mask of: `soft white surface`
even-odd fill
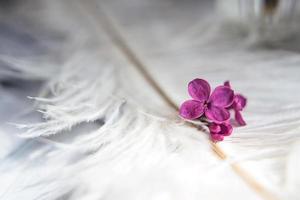
[[[211,151],[206,135],[186,125],[179,120],[175,111],[170,108],[110,40],[110,36],[99,26],[98,15],[92,12],[89,5],[98,5],[71,1],[40,1],[44,12],[31,13],[32,16],[39,16],[36,23],[45,25],[52,34],[54,30],[64,35],[64,49],[69,50],[43,66],[52,65],[51,73],[43,74],[40,68],[24,68],[16,77],[29,77],[39,82],[20,92],[1,88],[1,116],[11,113],[17,115],[8,118],[19,124],[20,131],[4,124],[8,120],[1,117],[0,178],[0,199],[128,199],[171,200],[182,199],[206,199],[210,200],[229,199],[261,199],[261,197],[238,177],[229,166],[230,161],[238,161],[252,175],[267,188],[282,199],[296,200],[299,196],[297,189],[299,179],[296,174],[299,151],[296,143],[299,139],[299,93],[295,92],[299,84],[299,56],[297,52],[259,47],[251,36],[240,34],[248,31],[236,25],[236,31],[224,28],[213,16],[211,3],[192,2],[187,5],[176,1],[115,1],[97,2],[114,20],[119,29],[126,37],[127,42],[146,65],[149,72],[172,99],[178,104],[188,96],[186,92],[186,83],[195,76],[207,79],[215,85],[221,84],[223,80],[230,79],[234,87],[249,98],[249,104],[245,112],[245,117],[248,123],[247,127],[236,129],[234,135],[221,144],[229,153],[229,162],[219,161]],[[27,95],[40,97],[25,101]],[[33,114],[32,110],[40,110],[38,114]],[[209,26],[213,20],[217,26]],[[17,66],[22,69],[22,62]],[[35,64],[32,59],[26,59]],[[9,59],[15,64],[15,60]]]
[[[169,2],[160,3],[156,1],[141,2],[130,0],[125,3],[120,1],[108,1],[102,8],[112,19],[118,29],[126,39],[138,57],[142,59],[151,74],[164,90],[178,105],[189,97],[186,90],[187,83],[197,77],[206,79],[214,86],[221,84],[226,80],[230,80],[235,90],[247,96],[249,100],[244,115],[248,125],[242,128],[235,129],[234,134],[221,144],[232,160],[239,160],[240,164],[261,183],[266,187],[285,198],[299,197],[298,191],[285,191],[285,186],[292,184],[285,178],[289,165],[287,158],[299,139],[299,119],[300,109],[299,105],[300,95],[297,91],[300,85],[299,53],[296,47],[299,43],[299,30],[294,23],[300,20],[296,15],[290,25],[278,24],[274,29],[273,35],[261,37],[251,24],[247,28],[244,23],[239,24],[235,21],[228,21],[213,10],[213,2],[196,2],[184,4]],[[291,31],[294,37],[282,39],[282,35],[291,35]]]

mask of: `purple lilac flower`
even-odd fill
[[[224,137],[227,136],[231,135],[233,128],[228,122],[224,122],[219,124],[213,122],[213,123],[210,124],[209,127],[211,138],[212,140],[216,142],[217,141],[223,141]]]
[[[243,110],[247,103],[247,100],[243,95],[239,94],[234,94],[234,99],[232,104],[229,108],[234,110],[235,112],[235,119],[239,125],[243,126],[247,124],[246,123],[243,118],[241,112]],[[224,84],[224,86],[231,88],[230,82],[228,81],[227,80]]]
[[[219,86],[210,94],[211,90],[210,86],[208,82],[202,79],[193,79],[188,85],[188,91],[192,99],[184,102],[181,106],[179,111],[181,116],[186,119],[190,119],[191,120],[196,119],[204,115],[210,120],[214,122],[219,123],[226,121],[230,118],[230,113],[226,108],[233,104],[234,96],[234,92],[230,87],[226,86]]]

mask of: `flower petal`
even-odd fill
[[[215,106],[222,107],[226,107],[230,106],[233,102],[234,98],[234,92],[229,87],[225,86],[218,86],[212,93],[209,101]]]
[[[223,141],[224,137],[223,135],[217,134],[212,133],[211,136],[211,138],[214,142],[219,141]]]
[[[186,100],[181,106],[179,110],[179,112],[180,116],[186,119],[196,119],[203,115],[204,111],[204,104],[201,102],[194,100]]]
[[[244,126],[246,125],[246,123],[243,118],[240,111],[236,110],[235,113],[235,119],[239,125]]]
[[[214,122],[223,122],[229,119],[230,118],[230,114],[228,110],[224,108],[220,107],[217,107],[212,105],[208,107],[205,111],[205,113],[206,117]]]
[[[242,109],[246,106],[247,100],[245,97],[239,94],[237,94],[234,96],[234,100],[233,107],[234,109],[239,111],[244,110]]]
[[[212,122],[209,126],[209,128],[212,140],[215,141],[221,141],[223,140],[225,136],[227,136],[231,135],[232,131],[233,131],[233,127],[227,122],[226,122],[219,124]]]
[[[190,82],[189,81],[188,87],[188,91],[190,95],[193,99],[201,101],[205,101],[208,100],[210,93],[210,86],[208,82],[202,79],[195,79]]]
[[[226,86],[230,88],[231,88],[230,82],[229,81],[225,81],[224,84],[224,86]]]
[[[220,125],[215,123],[211,123],[209,126],[209,130],[211,134],[216,134],[220,132],[221,130],[221,129]]]
[[[231,124],[227,123],[223,123],[220,125],[221,129],[220,134],[224,136],[228,136],[231,135],[233,128]]]

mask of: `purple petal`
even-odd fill
[[[223,140],[225,136],[227,136],[231,135],[232,131],[233,131],[233,127],[228,123],[227,122],[219,124],[212,122],[209,126],[209,128],[212,140],[215,141],[221,141]]]
[[[227,123],[223,123],[220,125],[221,129],[220,134],[224,136],[228,136],[231,135],[233,128],[231,125],[232,124]]]
[[[236,94],[234,97],[234,101],[233,105],[234,109],[239,111],[244,110],[242,109],[246,106],[247,100],[245,97],[239,94]]]
[[[201,102],[194,100],[188,100],[183,103],[180,108],[179,111],[180,116],[186,119],[196,119],[203,115],[204,111],[204,104]]]
[[[236,110],[235,113],[235,119],[239,125],[244,126],[246,125],[246,123],[243,118],[240,111]]]
[[[225,86],[218,86],[212,93],[209,101],[215,106],[222,107],[226,107],[230,106],[233,102],[234,98],[234,92],[229,87]]]
[[[205,113],[206,117],[214,122],[223,122],[229,119],[230,118],[230,114],[228,110],[224,108],[220,107],[217,107],[212,105],[208,107],[205,111]]]
[[[224,84],[224,86],[226,86],[230,88],[231,88],[230,82],[229,81],[225,81]]]
[[[210,93],[210,86],[208,82],[202,79],[193,79],[188,85],[188,91],[190,95],[193,99],[198,100],[203,102],[208,100]]]
[[[215,123],[211,123],[209,126],[209,130],[211,134],[216,134],[220,132],[221,130],[221,129],[220,125]]]
[[[212,133],[211,135],[211,139],[216,142],[217,141],[223,141],[224,137],[223,135],[217,134]]]

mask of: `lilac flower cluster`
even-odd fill
[[[197,119],[206,121],[210,132],[211,138],[214,142],[223,140],[225,136],[231,135],[233,128],[230,122],[230,110],[233,110],[235,114],[235,119],[238,124],[242,126],[247,125],[242,116],[241,112],[244,108],[246,106],[247,100],[243,95],[239,94],[235,94],[230,85],[229,81],[227,81],[222,85],[217,87],[211,92],[211,88],[209,84],[206,80],[200,79],[193,79],[188,85],[188,92],[192,99],[183,102],[179,110],[179,115],[185,119],[191,120],[195,120]]]

